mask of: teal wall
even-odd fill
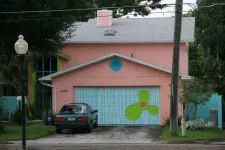
[[[19,106],[17,99],[17,96],[4,96],[0,97],[0,106],[3,106],[4,110],[4,112],[14,112]],[[28,100],[25,96],[25,103],[28,104]],[[22,108],[22,103],[21,106]]]
[[[222,96],[218,95],[219,94],[216,94],[212,95],[211,99],[204,105],[200,105],[198,106],[198,110],[196,115],[196,119],[200,119],[200,118],[204,119],[204,120],[206,124],[209,120],[210,113],[210,109],[215,108],[218,110],[218,127],[222,129]],[[191,120],[192,118],[193,111],[189,112],[188,114]],[[191,107],[190,105],[189,107]]]

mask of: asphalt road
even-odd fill
[[[34,144],[30,145],[30,144],[26,146],[29,148],[34,148],[30,150],[223,150],[225,149],[225,145],[211,145],[183,144]],[[1,145],[9,148],[4,150],[22,150],[21,145],[15,144],[11,144],[7,145]],[[2,150],[1,147],[0,145],[0,149]]]

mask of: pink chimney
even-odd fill
[[[110,27],[112,24],[112,11],[110,10],[98,10],[97,13],[97,26],[100,27]]]

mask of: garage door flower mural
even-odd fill
[[[141,116],[143,112],[143,111],[147,110],[151,115],[155,116],[159,114],[159,109],[158,107],[154,105],[150,105],[148,102],[150,98],[150,92],[147,90],[142,90],[138,93],[139,101],[140,102],[134,103],[132,104],[127,107],[125,111],[125,115],[128,120],[133,121],[138,120]]]

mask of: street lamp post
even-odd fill
[[[21,109],[21,105],[22,97],[20,96],[18,96],[17,99],[19,105],[19,109]]]
[[[15,48],[16,52],[18,55],[20,59],[21,63],[21,70],[20,68],[21,74],[21,88],[22,104],[22,146],[23,150],[27,149],[26,148],[26,124],[25,109],[24,90],[24,59],[26,52],[27,54],[28,48],[28,44],[24,39],[23,35],[19,35],[18,40],[15,44]]]

